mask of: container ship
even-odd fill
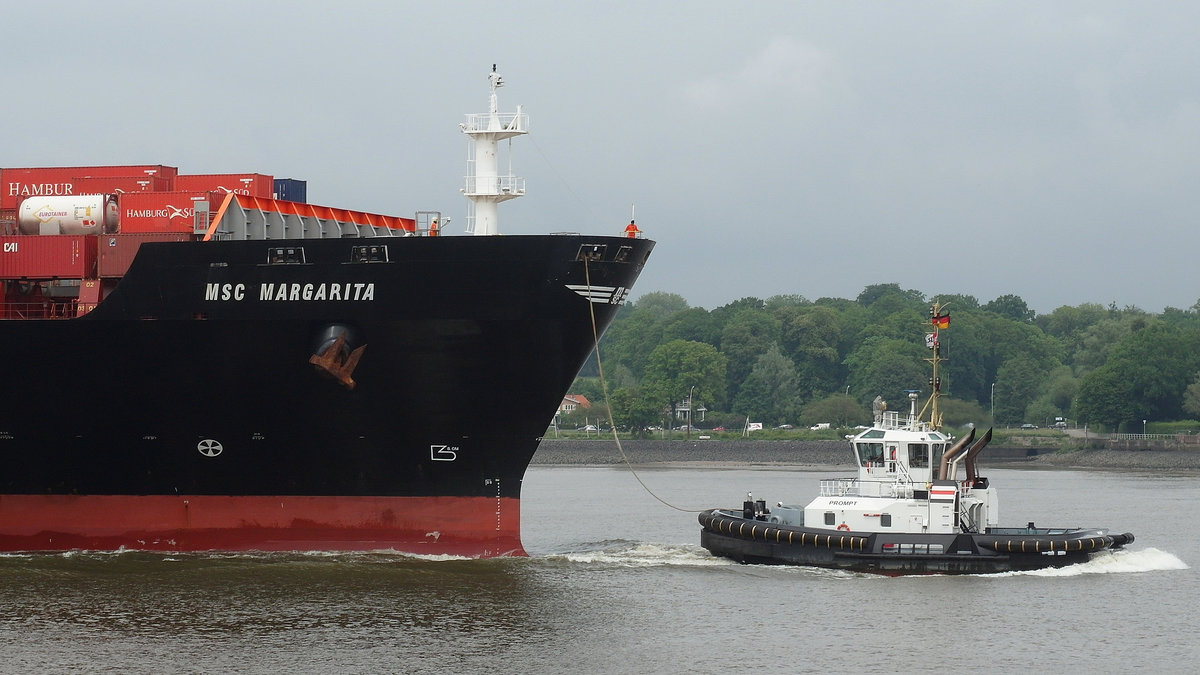
[[[499,113],[496,94],[503,81],[492,67],[488,113],[469,114],[461,127],[469,142],[467,236],[448,236],[440,211],[419,211],[406,218],[308,204],[305,181],[254,174],[188,175],[164,165],[0,169],[0,339],[8,352],[0,364],[5,400],[0,409],[0,550],[321,551],[377,550],[474,557],[521,555],[520,498],[523,473],[577,372],[627,297],[655,244],[635,230],[603,237],[572,234],[498,236],[497,205],[525,193],[524,180],[499,172],[498,142],[528,132],[525,111]]]

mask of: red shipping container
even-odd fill
[[[87,193],[77,190],[75,184],[78,179],[95,177],[154,176],[162,177],[172,182],[168,189],[173,187],[173,181],[178,172],[177,168],[158,165],[139,165],[133,166],[65,167],[22,168],[0,170],[0,209],[16,208],[17,204],[22,198],[30,196],[67,196]]]
[[[91,177],[74,179],[75,190],[77,194],[121,194],[133,192],[158,192],[171,191],[171,179],[155,176],[124,176],[122,177]]]
[[[255,197],[274,198],[274,180],[272,176],[260,174],[215,174],[193,175],[182,174],[175,178],[175,190],[182,191],[189,190],[243,194]]]
[[[9,279],[94,278],[96,269],[97,237],[90,235],[11,235],[0,237],[0,278]]]
[[[189,233],[175,232],[165,233],[128,233],[99,236],[98,276],[102,278],[110,278],[123,277],[127,271],[142,243],[149,242],[165,242],[188,241],[195,238]]]
[[[204,191],[176,191],[174,192],[142,192],[128,193],[118,197],[119,209],[118,231],[124,233],[152,233],[179,232],[191,234],[194,228],[194,205],[196,201],[207,200],[211,203],[220,204],[225,194],[214,194]]]
[[[162,165],[114,165],[106,166],[74,167],[74,177],[113,177],[142,175],[157,176],[172,180],[178,175],[178,168]]]

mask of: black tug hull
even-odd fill
[[[1119,548],[1135,540],[1132,534],[1109,535],[1105,530],[1066,529],[1062,530],[1014,528],[986,534],[891,534],[830,530],[774,524],[735,516],[729,511],[708,510],[700,515],[701,545],[715,555],[750,564],[802,565],[890,575],[915,574],[983,574],[1060,567],[1087,561],[1094,553]]]

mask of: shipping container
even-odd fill
[[[0,169],[0,209],[16,208],[21,197],[36,196],[67,196],[85,194],[74,185],[78,179],[97,177],[154,176],[165,178],[170,183],[166,189],[173,189],[173,181],[178,172],[178,168],[159,165],[136,165],[128,166],[54,167]]]
[[[88,235],[10,235],[0,237],[0,278],[9,279],[95,278],[97,250],[97,237]]]
[[[192,234],[180,232],[167,232],[165,233],[121,233],[99,237],[98,274],[99,278],[110,278],[123,277],[127,271],[142,243],[149,242],[170,242],[187,241],[194,238]]]
[[[172,180],[167,178],[155,176],[124,176],[120,177],[90,177],[74,179],[76,194],[121,194],[133,192],[163,192],[172,190]]]
[[[276,178],[274,181],[274,198],[276,199],[300,203],[307,203],[306,186],[306,181],[302,180],[286,178],[284,179]]]
[[[113,165],[107,166],[73,167],[75,171],[74,176],[81,177],[105,177],[139,175],[157,176],[173,180],[178,174],[178,168],[164,165]]]
[[[225,194],[215,194],[205,191],[177,191],[173,192],[157,192],[127,193],[119,197],[120,216],[119,221],[119,233],[153,233],[176,232],[193,233],[196,201],[204,201],[219,204]]]
[[[0,209],[0,235],[17,234],[17,214],[16,209]]]
[[[181,174],[175,178],[174,189],[178,191],[200,191],[242,194],[254,197],[274,198],[274,180],[271,175],[253,174]]]
[[[48,197],[25,197],[18,209],[18,223],[21,233],[29,235],[92,234],[116,232],[118,219],[117,199],[111,195],[93,194],[87,195]]]

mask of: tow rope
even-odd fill
[[[685,509],[672,504],[660,497],[646,485],[632,465],[623,448],[613,419],[611,402],[603,370],[599,346],[598,329],[593,304],[589,299],[588,305],[593,335],[594,352],[603,396],[607,413],[607,418],[613,439],[624,463],[633,476],[641,486],[649,495],[662,504],[672,509],[686,513],[700,513],[704,509]],[[585,281],[590,293],[591,287],[589,265],[586,257],[584,261]]]

